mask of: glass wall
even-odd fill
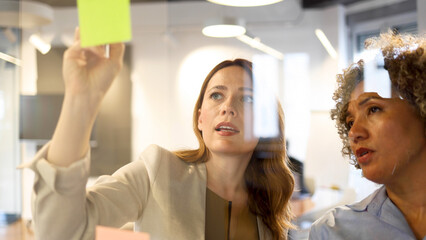
[[[423,0],[388,1],[350,1],[345,4],[316,4],[301,0],[287,0],[271,5],[255,7],[236,7],[220,5],[205,1],[131,1],[131,19],[132,39],[126,43],[125,67],[123,72],[114,83],[106,96],[95,127],[92,148],[93,157],[90,183],[101,174],[109,174],[130,161],[137,161],[141,153],[152,143],[172,151],[198,148],[198,142],[193,130],[193,110],[203,81],[213,67],[223,60],[241,58],[252,61],[254,65],[254,95],[261,101],[256,102],[252,131],[259,137],[267,138],[273,136],[277,128],[276,99],[280,102],[285,114],[285,135],[288,155],[302,164],[303,173],[298,188],[307,193],[293,202],[301,231],[293,233],[295,239],[305,239],[311,223],[332,207],[353,202],[364,198],[380,186],[365,179],[341,152],[343,146],[334,122],[330,117],[330,111],[335,105],[332,97],[336,87],[336,75],[362,56],[365,39],[392,29],[402,32],[418,33],[426,30],[425,19],[422,15],[426,8]],[[22,159],[18,154],[17,135],[19,66],[0,60],[0,98],[1,164],[0,187],[14,196],[14,200],[1,198],[0,211],[19,212],[19,172],[13,170]],[[79,24],[77,7],[72,3],[54,6],[54,22],[36,29],[23,29],[22,44],[28,44],[28,37],[35,32],[52,45],[52,51],[45,55],[37,54],[37,63],[26,67],[37,76],[38,95],[64,95],[61,68],[62,54],[72,43],[75,29]],[[201,32],[205,26],[215,21],[232,21],[244,26],[246,31],[242,36],[218,38],[207,36]],[[0,33],[0,51],[19,56],[19,40],[13,44]],[[11,188],[6,179],[12,179],[16,184]],[[13,33],[20,37],[20,31],[13,29]],[[31,156],[26,155],[25,161],[30,160]]]

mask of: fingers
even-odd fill
[[[79,41],[80,41],[80,30],[78,26],[75,28],[74,37],[74,42]]]
[[[80,32],[79,27],[76,27],[74,33],[74,41],[72,45],[67,49],[64,55],[64,58],[68,58],[77,59],[81,58],[84,54],[83,53],[80,42]]]
[[[116,60],[121,60],[123,57],[125,49],[125,47],[124,43],[113,43],[115,44],[110,44],[110,58]]]
[[[75,59],[86,60],[92,61],[105,60],[122,61],[125,47],[123,43],[116,43],[110,44],[110,50],[109,57],[106,57],[106,49],[105,45],[94,46],[90,47],[81,47],[80,34],[80,28],[76,26],[74,34],[74,41],[73,45],[69,47],[65,53],[64,57],[69,58]]]

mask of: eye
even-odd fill
[[[223,98],[223,95],[217,92],[215,92],[211,94],[210,97],[211,99],[215,100],[219,100]]]
[[[370,114],[371,113],[375,113],[381,111],[381,108],[380,108],[376,106],[371,106],[373,107],[368,108],[368,113]]]
[[[245,95],[242,97],[242,101],[246,103],[252,103],[253,101],[253,96],[249,95]]]
[[[349,131],[352,127],[354,122],[353,120],[352,120],[350,120],[346,122],[346,126]]]

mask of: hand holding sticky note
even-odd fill
[[[77,0],[78,12],[79,16],[80,34],[81,46],[84,47],[108,44],[127,41],[131,40],[130,2],[130,0]]]

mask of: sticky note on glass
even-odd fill
[[[129,41],[131,37],[130,4],[130,0],[77,0],[78,12],[79,16],[80,34],[81,46],[84,47],[108,44],[113,43]]]

